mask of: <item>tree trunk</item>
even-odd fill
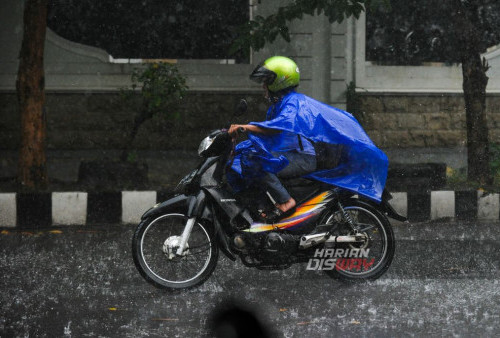
[[[153,117],[154,113],[151,111],[147,111],[147,109],[143,109],[135,118],[133,127],[125,143],[124,149],[123,149],[121,154],[120,159],[123,162],[127,161],[130,154],[133,142],[138,132],[140,126],[145,122]]]
[[[476,26],[479,21],[477,17],[477,9],[475,3],[470,3],[464,4],[461,0],[456,0],[456,25],[455,30],[458,36],[458,42],[460,57],[462,65],[464,98],[466,114],[467,135],[468,171],[467,180],[480,183],[482,185],[488,185],[492,183],[492,177],[490,169],[490,157],[489,150],[488,131],[486,119],[486,88],[488,81],[486,74],[488,67],[485,61],[482,62],[480,57],[481,47],[481,40],[480,29]]]
[[[467,127],[468,178],[468,180],[478,182],[483,185],[488,185],[492,183],[492,178],[490,170],[490,161],[488,131],[486,120],[486,103],[485,98],[488,79],[485,73],[487,68],[481,61],[479,53],[462,60],[463,79],[463,86],[465,103]]]
[[[44,68],[43,61],[47,14],[47,0],[26,0],[24,12],[24,29],[17,80],[16,84],[21,120],[21,144],[18,167],[18,180],[21,185],[31,189],[44,189],[48,184],[45,149],[46,129],[46,120],[44,108],[45,99],[44,86]]]

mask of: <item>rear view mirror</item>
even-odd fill
[[[241,116],[247,112],[248,106],[247,102],[245,99],[241,99],[239,103],[236,108],[234,115],[237,116]]]

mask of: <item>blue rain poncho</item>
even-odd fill
[[[283,133],[268,135],[248,133],[248,140],[242,142],[237,145],[234,161],[228,174],[228,180],[236,191],[246,188],[242,182],[250,182],[266,171],[272,173],[277,173],[289,164],[285,156],[274,157],[270,152],[277,151],[282,151],[287,148],[287,142],[296,141],[296,138],[289,138],[290,133],[299,135],[315,143],[322,143],[332,145],[342,145],[342,156],[339,164],[333,168],[325,168],[302,177],[327,183],[359,194],[379,202],[385,185],[388,167],[387,155],[375,146],[356,119],[351,114],[327,105],[300,93],[291,92],[269,109],[266,122],[252,122],[251,124],[261,127],[281,130],[289,133]],[[295,145],[290,144],[291,149]]]

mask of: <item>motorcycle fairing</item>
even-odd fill
[[[300,205],[293,214],[279,221],[280,222],[275,224],[255,223],[251,224],[250,228],[243,231],[254,233],[265,232],[273,230],[292,230],[301,227],[321,214],[325,207],[334,197],[334,193],[331,191],[326,191],[314,197]]]
[[[158,216],[167,212],[171,210],[183,210],[187,211],[189,205],[190,197],[183,194],[178,194],[180,195],[175,195],[165,201],[157,204],[148,210],[141,216],[141,220],[152,217]]]
[[[334,145],[344,145],[341,163],[336,167],[315,172],[304,177],[324,182],[359,194],[380,203],[387,176],[388,160],[384,152],[376,147],[358,122],[351,114],[325,104],[299,93],[291,92],[269,110],[268,116],[272,116],[273,109],[282,113],[267,121],[250,123],[261,127],[282,130],[300,135],[314,142],[322,142]],[[236,157],[232,165],[233,173],[228,179],[236,185],[258,174],[259,170],[276,173],[283,169],[289,163],[284,156],[276,158],[270,153],[279,145],[283,149],[283,144],[279,144],[281,134],[267,135],[249,133],[249,140],[240,143],[236,149]]]
[[[177,194],[163,202],[157,204],[148,210],[141,216],[141,220],[144,220],[148,218],[159,216],[166,213],[173,211],[180,211],[185,212],[187,217],[199,216],[203,216],[206,203],[205,202],[205,193],[202,189],[197,195],[191,195]]]

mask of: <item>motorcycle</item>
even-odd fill
[[[156,287],[168,289],[183,289],[198,286],[208,279],[216,267],[220,250],[233,262],[239,258],[245,266],[269,270],[285,269],[297,263],[308,263],[307,268],[324,270],[331,277],[349,281],[373,280],[383,275],[391,264],[395,250],[395,239],[388,217],[402,221],[406,219],[397,214],[388,202],[390,194],[385,190],[380,204],[349,191],[320,182],[300,178],[282,181],[297,202],[297,206],[292,214],[269,224],[260,218],[255,194],[235,194],[226,181],[225,174],[234,152],[234,142],[225,128],[211,132],[201,143],[198,152],[202,159],[199,165],[181,180],[173,196],[145,212],[133,235],[132,250],[135,265],[142,276]]]

